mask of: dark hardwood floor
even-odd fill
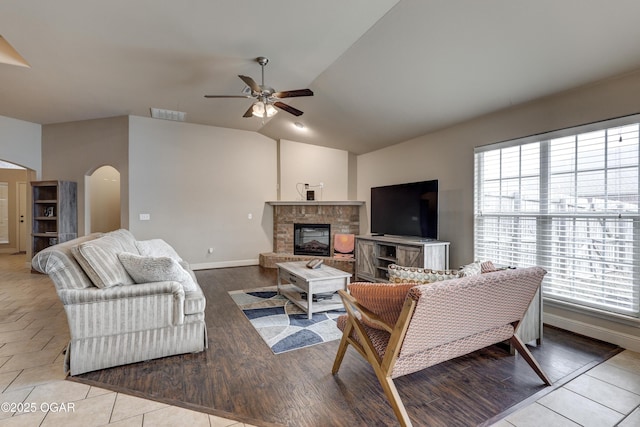
[[[354,349],[348,350],[338,375],[330,375],[339,340],[277,355],[273,354],[228,295],[228,291],[275,284],[275,270],[254,266],[197,271],[197,277],[207,297],[206,320],[208,328],[209,349],[205,352],[171,357],[83,374],[69,379],[259,425],[316,426],[383,426],[398,425],[371,368]],[[484,423],[530,397],[549,391],[521,357],[510,355],[506,346],[496,345],[395,380],[397,388],[415,426],[472,426]],[[555,328],[545,327],[543,345],[531,350],[554,383],[561,384],[621,350],[616,346],[569,333]]]

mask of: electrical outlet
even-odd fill
[[[139,214],[139,218],[141,221],[145,221],[150,220],[150,214]]]

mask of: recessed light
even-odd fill
[[[294,125],[295,126],[297,127],[295,128],[301,129],[305,129],[305,128],[304,124],[303,124],[299,122],[295,122]]]

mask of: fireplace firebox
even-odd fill
[[[330,244],[331,228],[330,224],[306,224],[294,223],[294,255],[300,255],[323,256],[330,256]]]

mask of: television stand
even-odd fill
[[[388,265],[393,264],[409,267],[424,268],[438,270],[449,270],[449,251],[450,243],[436,240],[427,240],[420,238],[384,235],[380,236],[369,235],[367,236],[356,236],[355,254],[356,258],[356,266],[355,279],[360,281],[381,282],[388,282]]]

